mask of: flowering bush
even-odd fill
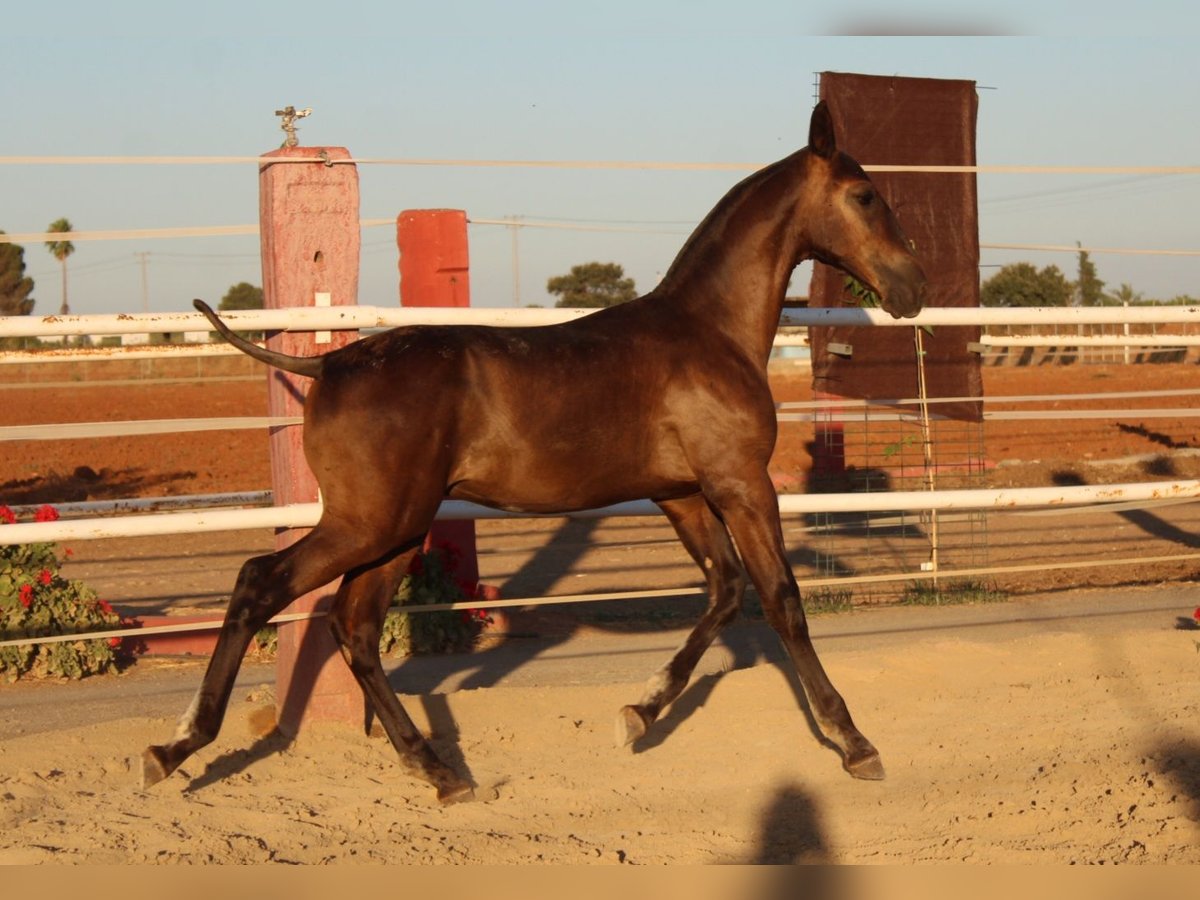
[[[17,545],[0,545],[0,640],[89,632],[120,627],[124,622],[106,601],[98,599],[94,591],[81,582],[64,579],[59,573],[61,562],[53,542]],[[11,682],[23,676],[78,678],[107,671],[118,666],[121,640],[110,638],[0,647],[0,677]],[[54,521],[59,517],[53,506],[44,505],[35,512],[34,521]],[[8,506],[0,506],[0,525],[16,523],[16,516]]]
[[[478,609],[429,612],[411,616],[401,608],[422,605],[456,603],[476,595],[478,588],[473,584],[456,582],[452,575],[457,561],[456,550],[447,543],[415,554],[409,569],[397,592],[395,601],[398,606],[388,612],[381,635],[380,651],[398,656],[428,653],[463,652],[471,649],[491,619],[485,610]]]

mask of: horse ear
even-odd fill
[[[831,159],[837,150],[832,116],[826,101],[820,101],[814,109],[810,121],[809,147],[818,156],[825,159]]]

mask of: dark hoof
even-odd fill
[[[151,746],[142,753],[142,789],[149,788],[165,779],[170,773],[164,758],[163,747]]]
[[[463,802],[469,802],[475,799],[474,791],[471,785],[465,782],[460,782],[453,785],[438,788],[437,797],[442,806],[448,806]]]
[[[650,723],[644,715],[636,706],[628,705],[621,709],[616,720],[615,739],[617,747],[622,747],[631,745],[646,734]]]
[[[875,781],[884,780],[885,776],[885,771],[878,753],[873,752],[854,760],[846,759],[843,766],[851,776],[858,779]]]

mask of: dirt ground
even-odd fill
[[[267,736],[273,711],[270,670],[249,666],[219,740],[152,791],[139,790],[136,751],[169,737],[187,699],[157,703],[172,674],[191,687],[202,672],[197,660],[143,660],[125,675],[73,685],[21,684],[0,687],[0,805],[0,862],[617,863],[857,862],[862,863],[1200,863],[1200,632],[1181,628],[1200,601],[1191,562],[1047,574],[1045,564],[1090,546],[1096,556],[1197,551],[1195,503],[1086,516],[1004,517],[992,527],[992,561],[1027,561],[1044,571],[1014,573],[1006,583],[1016,600],[957,610],[877,608],[812,619],[817,649],[863,731],[879,745],[889,774],[883,783],[855,782],[842,772],[835,753],[818,742],[773,651],[712,650],[709,665],[634,752],[613,749],[612,718],[683,636],[678,620],[629,625],[596,612],[557,611],[532,621],[537,635],[510,641],[531,672],[536,658],[558,653],[563,667],[548,685],[486,678],[405,700],[442,753],[474,778],[480,802],[441,808],[429,788],[407,776],[383,738],[335,726],[314,726],[288,747]],[[0,465],[0,503],[262,489],[270,480],[260,432],[214,432],[190,436],[7,444]],[[695,583],[695,574],[662,525],[619,520],[598,525],[552,521],[534,526],[507,522],[480,525],[481,571],[510,595]],[[1192,476],[1199,420],[1165,416],[1143,421],[999,422],[984,427],[990,478],[1041,484],[1062,471],[1088,481],[1107,477],[1115,458],[1131,477]],[[132,610],[219,605],[238,563],[271,537],[253,532],[139,543],[90,542],[74,572]],[[0,391],[0,424],[264,413],[265,392],[257,381],[222,380],[149,386],[135,376],[121,383],[86,388],[11,386]],[[988,396],[1191,387],[1200,381],[1200,367],[1180,364],[1136,367],[1069,366],[987,369]],[[1088,584],[1141,583],[1133,609],[1112,607],[1105,591],[1071,591],[1074,607],[1048,614],[1064,597],[1036,592]],[[775,472],[804,477],[806,425],[785,424]],[[105,718],[48,720],[38,709],[97,709],[110,693],[119,711]],[[779,399],[804,399],[806,376],[778,374]],[[1193,398],[1157,398],[1136,406],[1187,406]],[[237,371],[198,375],[241,379]]]
[[[407,776],[384,739],[340,726],[313,726],[288,748],[262,735],[271,718],[270,688],[249,683],[237,690],[221,737],[153,790],[139,790],[136,752],[172,733],[175,714],[145,716],[127,707],[153,706],[168,674],[129,673],[114,687],[31,685],[0,689],[24,710],[43,702],[65,707],[67,691],[95,717],[119,702],[112,721],[46,727],[37,714],[0,743],[0,863],[351,863],[652,864],[794,862],[883,863],[1200,863],[1200,695],[1196,690],[1200,633],[1174,627],[1190,593],[1142,590],[1134,608],[1114,613],[1100,591],[1048,618],[1042,600],[956,610],[879,609],[814,619],[815,639],[829,673],[850,704],[858,724],[880,746],[888,772],[885,782],[855,782],[842,772],[836,754],[818,743],[781,668],[722,648],[709,652],[709,665],[634,752],[613,748],[612,719],[681,633],[629,637],[619,646],[580,634],[561,648],[549,684],[507,683],[404,698],[419,726],[432,732],[437,748],[476,782],[478,801],[442,808],[428,786]],[[199,663],[158,661],[183,668],[187,685],[199,678]],[[548,660],[529,660],[516,673],[531,673]],[[467,656],[460,665],[487,667]]]

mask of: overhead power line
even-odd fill
[[[262,164],[383,165],[422,167],[529,168],[597,170],[710,171],[755,171],[764,167],[765,163],[735,162],[620,161],[588,160],[502,160],[423,158],[385,158],[363,157],[344,159],[329,159],[315,154],[310,157],[223,156],[0,156],[0,165],[189,165]],[[940,174],[1060,174],[1125,175],[1157,175],[1200,174],[1200,166],[1064,166],[1030,165],[906,165],[876,164],[862,166],[866,171]]]

